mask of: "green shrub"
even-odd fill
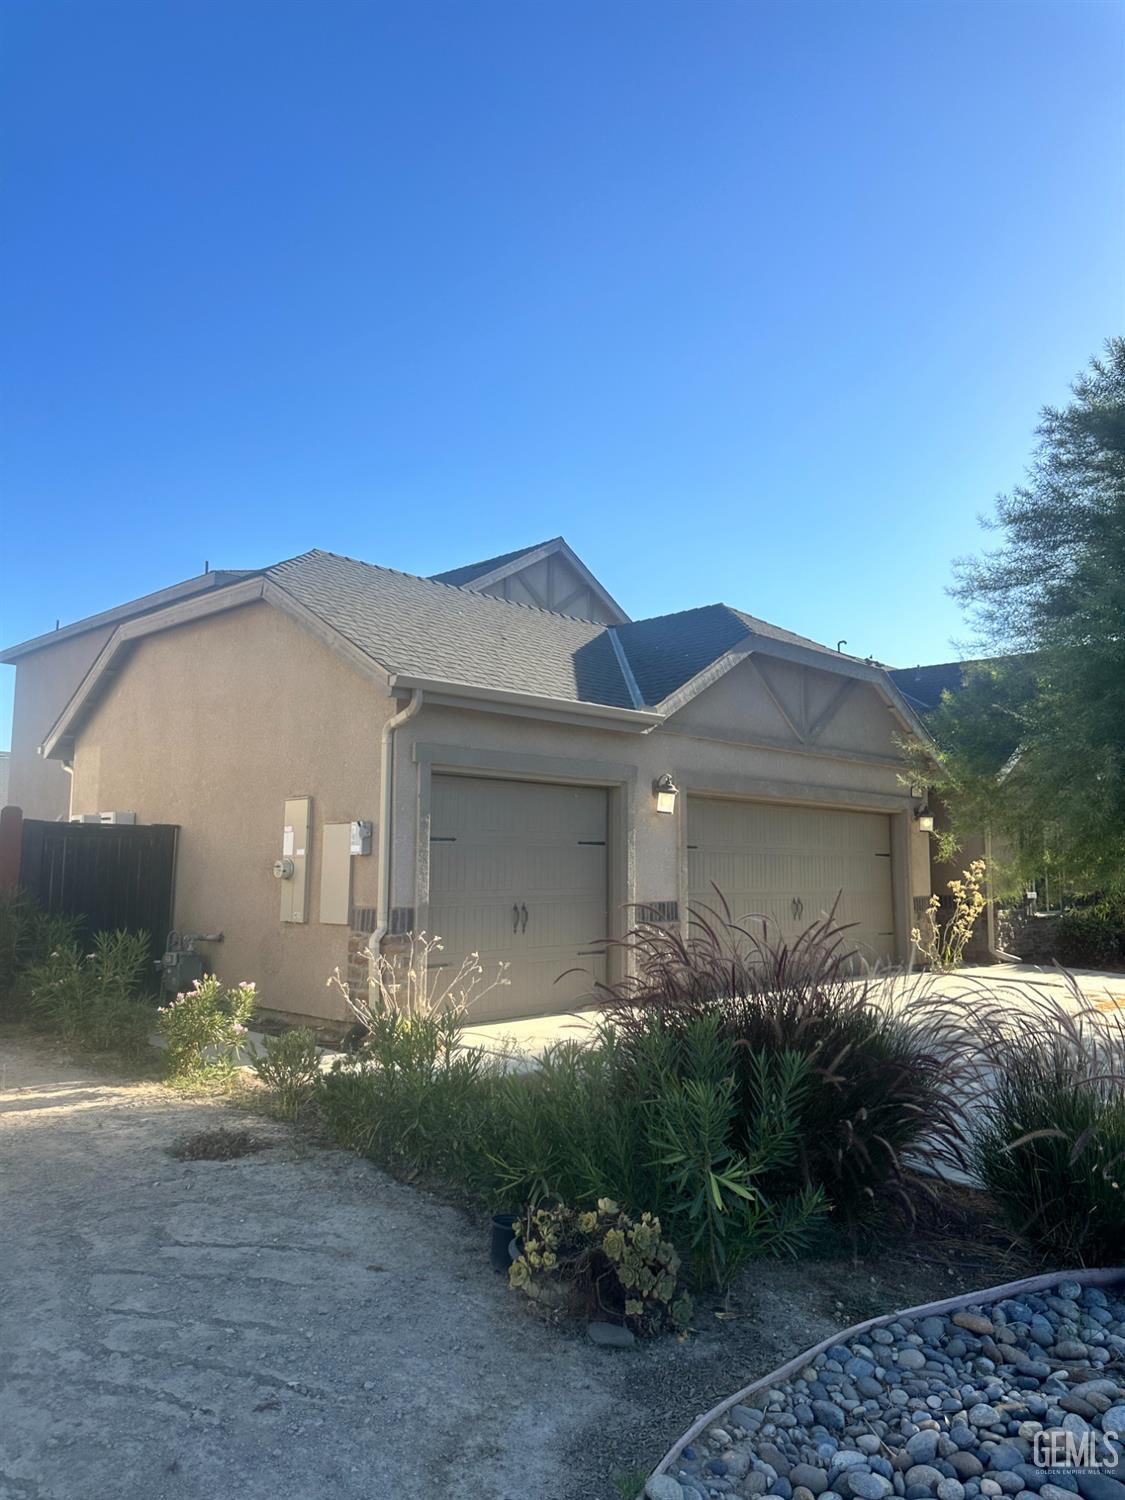
[[[1061,964],[1074,967],[1105,968],[1125,967],[1125,907],[1120,900],[1106,900],[1089,907],[1068,909],[1059,919],[1056,937],[1056,956]]]
[[[802,1058],[808,1069],[807,1083],[794,1094],[793,1166],[806,1190],[821,1187],[844,1220],[858,1219],[889,1193],[908,1205],[906,1158],[915,1165],[932,1167],[963,1163],[962,1133],[955,1102],[956,1061],[932,1021],[882,1003],[891,973],[863,969],[848,943],[847,932],[830,917],[814,923],[794,940],[781,940],[738,923],[723,902],[722,911],[694,910],[687,937],[661,928],[639,926],[622,941],[634,960],[632,977],[603,991],[603,1005],[626,1050],[636,1049],[656,1021],[677,1036],[701,1018],[714,1019],[724,1039],[735,1047],[735,1113],[731,1145],[739,1154],[753,1156],[761,1106],[759,1069],[764,1056],[777,1067],[788,1053]],[[771,1171],[765,1171],[765,1188],[779,1188]]]
[[[359,1054],[337,1061],[321,1085],[324,1116],[341,1143],[400,1171],[440,1176],[495,1209],[521,1210],[548,1202],[579,1203],[610,1197],[632,1213],[655,1211],[692,1247],[691,1273],[702,1284],[724,1284],[746,1255],[796,1250],[825,1207],[820,1194],[764,1193],[761,1180],[771,1171],[778,1180],[795,1153],[794,1102],[809,1080],[800,1059],[758,1059],[754,1070],[760,1092],[745,1153],[731,1147],[736,1050],[706,1018],[676,1035],[656,1022],[626,1050],[608,1024],[590,1042],[564,1041],[547,1048],[539,1066],[523,1071],[460,1045],[461,1013],[408,1017],[389,1010],[376,1013],[369,1041]]]
[[[491,1086],[496,1068],[480,1051],[459,1047],[464,1014],[456,1007],[430,1015],[408,1016],[381,1004],[370,1010],[368,1039],[360,1051],[336,1060],[320,1084],[320,1100],[327,1122],[341,1144],[402,1173],[424,1172],[447,1177],[472,1191],[486,1192],[489,1167],[481,1146],[484,1122],[491,1104]]]
[[[971,1158],[975,1170],[1016,1234],[1056,1264],[1116,1265],[1125,1241],[1125,1018],[1081,1008],[1081,996],[1074,989],[1071,1007],[1044,993],[1025,998],[1018,1010],[1009,1003],[986,1004],[979,995],[962,1004],[962,1022],[979,1065],[980,1088],[969,1115],[973,1128]]]
[[[315,1033],[311,1028],[296,1028],[277,1035],[265,1035],[262,1049],[249,1048],[252,1068],[260,1081],[275,1092],[280,1113],[294,1119],[314,1092],[321,1078],[320,1056]]]
[[[686,1327],[692,1312],[692,1300],[678,1285],[680,1258],[673,1244],[663,1237],[660,1218],[646,1212],[635,1221],[612,1200],[602,1198],[592,1210],[582,1211],[563,1205],[532,1211],[515,1226],[521,1254],[510,1266],[509,1283],[549,1311],[566,1311],[587,1317],[615,1317],[642,1337]]]
[[[233,1070],[235,1054],[257,1003],[257,991],[249,981],[228,988],[215,976],[209,976],[178,996],[157,1011],[159,1031],[165,1043],[166,1074],[171,1080],[188,1081],[229,1073]]]
[[[798,1196],[771,1201],[762,1188],[766,1178],[776,1181],[796,1161],[798,1112],[808,1093],[812,1071],[806,1059],[791,1051],[772,1056],[765,1051],[748,1054],[747,1071],[752,1083],[753,1104],[749,1112],[740,1111],[736,1098],[735,1049],[722,1035],[719,1016],[692,1021],[684,1035],[686,1067],[682,1075],[666,1074],[651,1099],[651,1134],[661,1165],[670,1169],[660,1201],[675,1234],[691,1241],[694,1277],[700,1283],[724,1288],[745,1259],[766,1254],[797,1254],[828,1208],[822,1187],[808,1188]]]
[[[148,936],[121,930],[96,934],[93,951],[84,955],[73,936],[60,940],[44,958],[27,969],[28,1012],[46,1029],[66,1042],[94,1050],[138,1057],[146,1053],[156,1018],[153,1007],[143,996],[148,966]]]
[[[53,950],[77,938],[79,919],[44,913],[29,894],[20,888],[0,890],[0,1013],[10,1014],[14,1012],[21,979],[31,967],[44,963]]]
[[[663,1177],[650,1136],[645,1102],[650,1082],[620,1050],[614,1028],[605,1025],[593,1041],[564,1040],[546,1048],[536,1069],[503,1074],[494,1080],[488,1111],[482,1123],[482,1139],[489,1163],[492,1206],[515,1211],[552,1197],[566,1202],[591,1202],[604,1195],[639,1211],[658,1202]]]

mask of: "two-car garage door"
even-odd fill
[[[869,960],[894,958],[895,946],[889,818],[886,814],[689,796],[687,803],[689,904],[720,909],[715,887],[723,894],[737,920],[750,914],[768,919],[770,939],[791,939],[836,905],[836,921],[849,927],[845,942]]]
[[[566,1010],[591,999],[594,981],[605,977],[605,954],[599,943],[607,932],[607,793],[605,789],[434,774],[431,799],[429,932],[443,939],[445,961],[456,965],[469,952],[478,952],[488,979],[506,962],[510,983],[473,1006],[472,1019],[481,1021]],[[752,914],[769,918],[771,935],[791,939],[836,905],[837,920],[852,925],[846,940],[870,960],[893,957],[895,945],[889,818],[886,814],[690,796],[686,798],[689,902],[714,907],[719,887],[737,919]],[[639,871],[642,896],[652,896],[646,871]]]

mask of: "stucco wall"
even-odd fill
[[[112,633],[112,626],[103,626],[51,644],[22,658],[17,665],[13,713],[12,754],[7,801],[22,808],[25,817],[52,820],[69,816],[70,778],[59,761],[41,759],[36,750]]]
[[[120,807],[134,810],[140,821],[180,824],[174,925],[181,930],[225,931],[225,942],[207,949],[217,972],[227,979],[257,981],[265,1005],[309,1016],[339,1018],[343,1004],[325,982],[334,967],[346,967],[348,927],[319,924],[320,832],[324,823],[379,818],[379,733],[391,702],[294,623],[266,604],[255,604],[143,639],[77,739],[74,762],[74,812]],[[281,924],[278,885],[271,864],[280,855],[284,799],[306,795],[312,798],[307,924]],[[353,903],[375,905],[377,855],[353,858]]]

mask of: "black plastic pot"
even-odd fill
[[[490,1255],[491,1264],[497,1273],[506,1273],[512,1260],[510,1248],[514,1241],[514,1226],[518,1217],[511,1214],[498,1214],[493,1216]]]

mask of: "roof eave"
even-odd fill
[[[15,665],[21,658],[93,630],[157,612],[178,601],[232,586],[232,582],[255,576],[256,570],[217,570],[191,578],[105,611],[78,620],[52,631],[0,650],[0,664]]]
[[[568,722],[580,721],[637,733],[646,733],[662,724],[666,715],[655,709],[641,710],[578,700],[574,700],[431,677],[409,672],[393,672],[390,678],[391,690],[421,690],[429,702],[537,717]]]

